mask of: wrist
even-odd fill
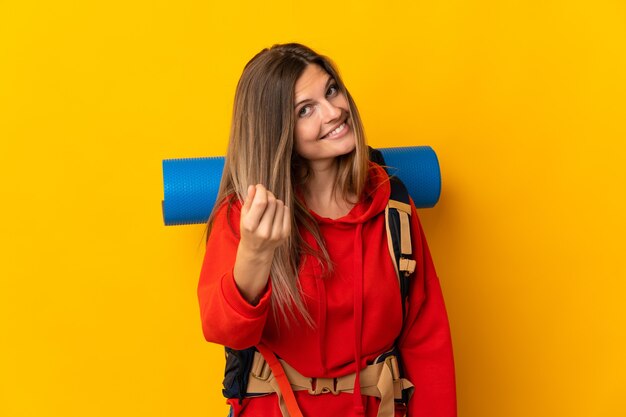
[[[268,250],[256,250],[248,247],[244,244],[240,242],[237,252],[237,258],[240,259],[246,263],[260,267],[262,266],[271,265],[273,258],[274,253],[274,249]]]
[[[250,251],[240,245],[233,270],[234,280],[239,291],[243,298],[251,305],[256,305],[267,285],[271,268],[273,253],[269,254],[265,252]]]

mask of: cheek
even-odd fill
[[[302,123],[297,123],[294,132],[294,149],[300,156],[303,149],[303,145],[305,144],[306,140],[306,135]]]
[[[296,153],[305,159],[309,159],[315,151],[319,133],[318,126],[309,119],[301,120],[296,125],[294,132],[294,149]]]
[[[298,145],[298,143],[302,144],[313,139],[317,139],[318,132],[314,124],[310,118],[308,119],[299,120],[296,124],[294,131],[294,136],[295,144]]]
[[[333,103],[334,105],[343,109],[347,111],[349,111],[349,107],[348,100],[346,96],[342,94],[338,94]]]

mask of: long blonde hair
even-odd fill
[[[270,271],[272,286],[272,311],[287,316],[287,323],[296,318],[297,311],[309,325],[314,325],[299,290],[298,267],[301,255],[307,253],[316,256],[326,274],[332,270],[332,264],[316,222],[295,193],[297,187],[306,185],[307,171],[306,162],[294,152],[294,132],[296,121],[294,108],[295,84],[308,65],[315,64],[327,72],[336,82],[338,87],[348,100],[351,120],[356,142],[354,151],[338,158],[337,191],[347,199],[350,194],[360,197],[366,183],[369,155],[362,124],[357,108],[331,60],[300,44],[291,43],[275,45],[262,50],[247,63],[238,83],[235,96],[229,144],[217,201],[208,223],[209,235],[216,210],[224,202],[228,202],[228,216],[235,197],[240,201],[244,201],[249,185],[262,184],[279,199],[292,209],[292,234],[285,244],[276,249]],[[315,239],[318,248],[311,247],[304,242],[299,232],[298,224],[307,229]]]

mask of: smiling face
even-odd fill
[[[351,153],[355,148],[355,137],[350,120],[350,113],[348,100],[335,81],[326,71],[316,64],[309,64],[295,83],[295,120],[294,142],[296,153],[311,163],[321,161],[333,161],[335,157]]]

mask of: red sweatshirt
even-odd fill
[[[369,179],[363,198],[346,216],[338,219],[323,218],[314,214],[334,266],[332,277],[321,277],[318,261],[307,255],[301,261],[299,276],[304,301],[316,325],[313,329],[305,324],[286,326],[284,318],[274,316],[270,307],[270,283],[256,306],[250,305],[238,291],[232,272],[239,239],[239,206],[234,206],[228,217],[226,205],[222,206],[216,215],[208,242],[198,288],[199,301],[204,335],[207,341],[241,349],[263,343],[303,375],[310,377],[338,377],[354,372],[357,358],[362,369],[381,354],[391,349],[397,338],[406,378],[415,385],[415,391],[409,403],[408,417],[456,417],[456,401],[453,358],[448,321],[440,286],[414,205],[411,218],[413,254],[418,266],[411,279],[407,315],[403,322],[399,284],[387,245],[384,210],[390,195],[388,176],[378,165],[371,164]],[[357,416],[357,408],[353,393],[311,395],[303,390],[294,394],[305,417],[338,416]],[[275,393],[265,396],[245,399],[241,405],[235,400],[230,400],[235,416],[282,417]],[[366,417],[376,417],[379,399],[363,395]],[[313,237],[301,228],[304,239],[315,247]]]

